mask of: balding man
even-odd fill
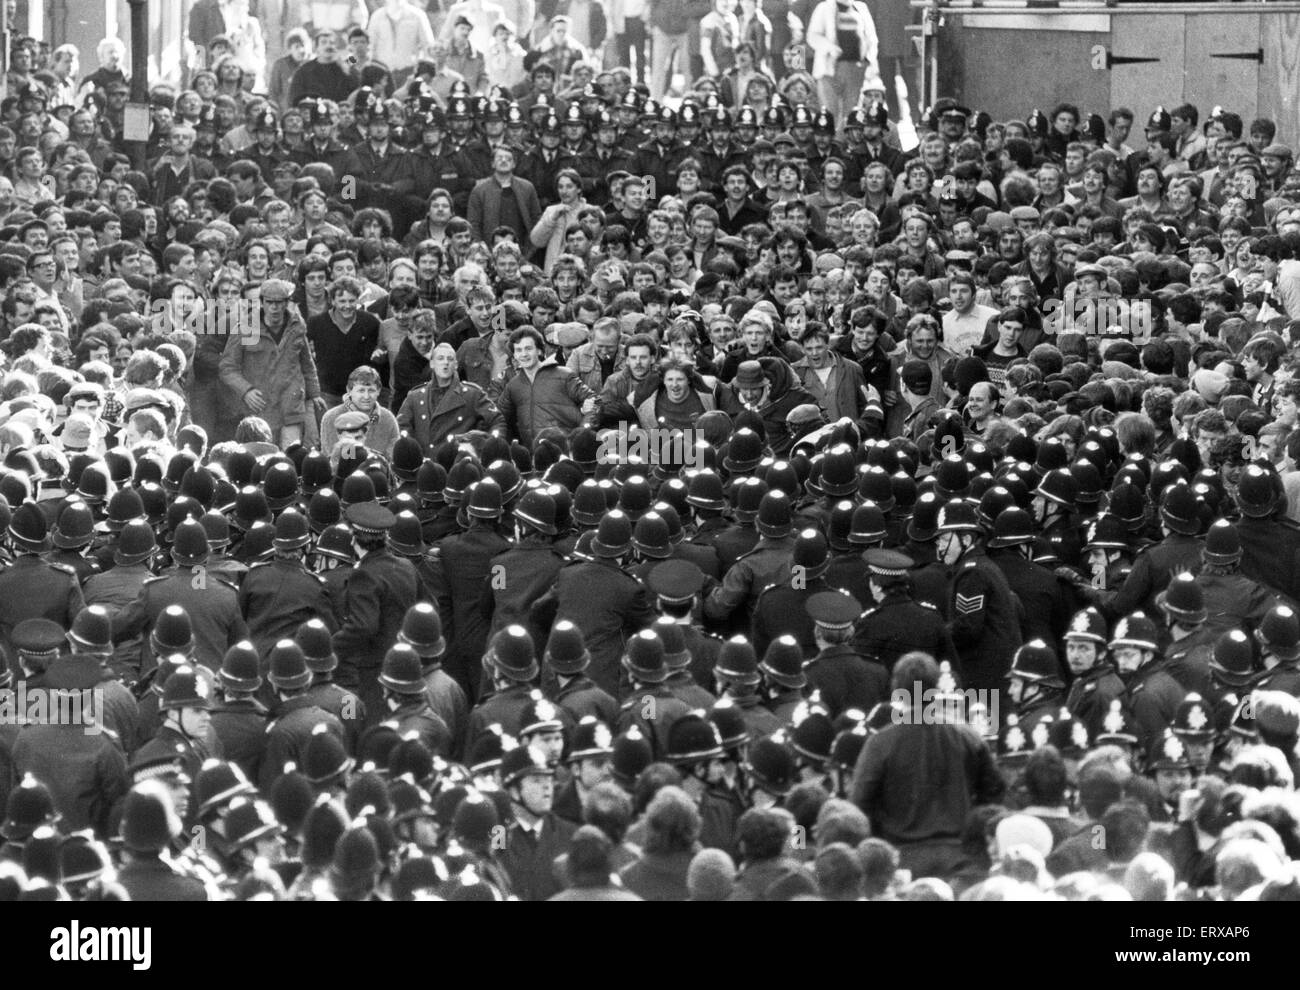
[[[398,414],[399,429],[415,437],[426,452],[448,437],[476,430],[491,431],[505,426],[503,415],[481,387],[473,383],[461,381],[457,373],[457,357],[455,349],[448,343],[436,345],[430,356],[431,380],[410,391],[403,402]]]

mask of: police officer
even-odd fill
[[[1237,527],[1226,519],[1218,519],[1211,525],[1206,535],[1202,554],[1204,563],[1196,579],[1204,596],[1207,615],[1206,624],[1210,633],[1214,634],[1245,625],[1256,627],[1276,598],[1273,590],[1241,573],[1240,568],[1243,552]]]
[[[1257,683],[1258,689],[1281,691],[1300,698],[1300,619],[1290,605],[1276,604],[1266,614],[1254,634],[1259,647],[1264,671]]]
[[[804,662],[802,649],[793,636],[783,635],[773,640],[769,645],[759,665],[762,682],[761,696],[764,706],[783,724],[789,724],[794,711],[803,700],[803,690],[808,682],[803,670]]]
[[[1019,605],[1001,570],[989,561],[982,545],[976,503],[953,498],[942,507],[937,516],[938,560],[952,569],[947,605],[953,642],[959,656],[963,687],[992,690],[1000,688],[1014,650],[1021,645]]]
[[[112,651],[111,636],[111,615],[104,606],[92,605],[79,612],[66,638],[71,652],[56,657],[46,665],[43,685],[52,690],[75,691],[98,691],[102,707],[101,716],[105,726],[111,730],[127,753],[131,753],[141,741],[139,705],[131,691],[120,682],[107,663]]]
[[[1107,654],[1108,631],[1105,619],[1096,608],[1090,607],[1075,614],[1064,636],[1067,664],[1073,678],[1065,703],[1072,716],[1084,725],[1092,739],[1101,731],[1112,702],[1124,696],[1124,685],[1116,673]]]
[[[1258,464],[1250,464],[1241,472],[1235,495],[1241,518],[1236,525],[1242,548],[1241,574],[1272,588],[1284,595],[1292,595],[1300,584],[1300,524],[1285,517],[1286,499],[1283,495],[1280,479],[1274,471]]]
[[[1206,693],[1209,688],[1210,672],[1209,663],[1218,633],[1210,630],[1205,620],[1207,615],[1200,579],[1184,573],[1174,576],[1165,590],[1157,594],[1156,601],[1168,625],[1171,642],[1165,652],[1165,665],[1168,672],[1187,691]]]
[[[1164,668],[1157,640],[1157,630],[1154,622],[1142,613],[1136,613],[1119,620],[1109,645],[1120,677],[1125,683],[1125,705],[1132,711],[1139,737],[1139,742],[1145,751],[1152,752],[1160,736],[1172,721],[1180,704],[1187,693]]]
[[[286,763],[308,768],[308,748],[315,733],[323,729],[336,737],[341,747],[346,736],[343,724],[337,717],[318,705],[308,691],[313,678],[302,649],[295,641],[286,639],[275,644],[270,653],[268,679],[276,692],[277,700],[267,732],[266,748],[258,778],[259,789],[266,794],[285,772]]]
[[[512,624],[493,636],[481,661],[485,676],[490,680],[492,692],[470,711],[465,747],[470,750],[491,725],[498,724],[508,736],[518,738],[522,713],[529,702],[533,683],[538,678],[539,668],[532,638],[522,626]]]
[[[212,713],[212,726],[226,759],[236,764],[250,780],[257,779],[263,754],[266,747],[269,712],[256,696],[263,683],[259,656],[251,641],[241,641],[227,651],[217,675],[222,694]]]
[[[816,691],[833,718],[850,709],[869,711],[889,696],[889,674],[883,664],[858,652],[852,643],[855,624],[859,617],[859,607],[851,597],[840,592],[819,592],[808,600],[806,610],[814,622],[818,652],[805,666],[809,691]]]
[[[591,543],[592,561],[577,560],[560,570],[553,589],[535,603],[531,616],[533,624],[547,629],[555,619],[568,619],[581,629],[592,658],[588,676],[608,694],[619,695],[619,662],[628,638],[651,623],[654,617],[644,585],[620,567],[632,547],[632,527],[628,515],[615,508],[605,514]]]
[[[829,550],[826,536],[814,529],[805,529],[796,537],[792,554],[789,580],[769,585],[759,596],[754,607],[751,637],[757,654],[765,653],[770,642],[780,635],[793,634],[803,648],[807,657],[811,658],[817,651],[812,622],[807,611],[807,603],[812,596],[832,589],[825,579],[829,563]]]
[[[243,158],[257,165],[263,181],[269,185],[274,182],[276,169],[282,164],[293,160],[294,154],[279,141],[280,132],[277,112],[268,106],[254,117],[252,128],[255,143],[239,152]]]
[[[1056,642],[1064,632],[1070,614],[1069,601],[1062,583],[1052,571],[1033,560],[1035,528],[1029,513],[1014,506],[1003,509],[995,518],[992,533],[987,543],[989,559],[1001,570],[1023,607],[1026,626],[1026,638],[1038,638],[1048,642]]]
[[[670,673],[665,683],[673,693],[690,707],[707,710],[717,701],[714,696],[695,682],[690,669],[692,657],[687,645],[682,626],[669,617],[660,615],[652,627],[662,640],[665,648],[665,661]]]
[[[655,606],[663,618],[670,619],[680,627],[686,651],[690,654],[689,671],[693,682],[707,692],[713,686],[713,672],[722,643],[719,638],[700,629],[692,620],[698,601],[698,596],[705,583],[705,577],[701,570],[691,562],[682,560],[668,560],[654,566],[645,582],[656,597]]]
[[[249,638],[260,655],[267,655],[273,645],[281,639],[292,637],[302,623],[316,616],[333,617],[326,584],[322,577],[307,570],[304,564],[305,550],[310,541],[309,525],[303,514],[287,507],[276,520],[274,541],[275,555],[274,560],[252,564],[239,587],[237,599],[240,611],[248,627]]]
[[[306,694],[312,703],[339,719],[344,728],[344,741],[349,752],[355,752],[360,732],[366,721],[364,705],[355,693],[334,682],[334,672],[338,666],[338,657],[334,652],[330,630],[321,619],[315,618],[303,623],[295,633],[293,639],[303,653],[307,668],[312,672],[312,680]]]
[[[221,577],[207,573],[205,566],[210,552],[206,532],[197,520],[187,519],[177,526],[171,553],[178,569],[144,581],[139,596],[113,618],[113,640],[118,643],[153,627],[164,610],[174,604],[183,607],[192,622],[195,640],[195,659],[213,672],[218,669],[227,649],[249,635],[238,604],[238,590]],[[152,652],[146,642],[141,663],[147,665]]]
[[[669,733],[668,747],[664,760],[677,768],[682,776],[682,788],[697,804],[701,818],[699,842],[703,847],[721,849],[732,855],[735,851],[735,827],[743,809],[724,785],[723,759],[725,754],[717,727],[699,710],[692,710],[678,719]]]
[[[85,605],[82,589],[75,572],[64,565],[48,563],[40,557],[52,548],[46,520],[35,502],[28,501],[14,509],[6,533],[6,542],[14,557],[12,564],[0,571],[0,642],[10,647],[13,628],[24,619],[42,617],[58,624],[64,629],[69,628],[75,616]]]
[[[899,657],[915,650],[923,651],[941,661],[956,661],[957,655],[948,627],[937,608],[929,603],[915,601],[910,594],[908,576],[913,564],[912,559],[899,551],[874,547],[862,553],[868,572],[868,585],[874,605],[862,613],[855,624],[852,646],[855,652],[876,660],[890,672]]]
[[[397,642],[410,646],[420,658],[426,696],[430,706],[446,724],[450,734],[453,754],[459,757],[468,720],[469,706],[462,688],[442,667],[442,660],[446,653],[446,641],[437,611],[427,602],[418,602],[407,611]]]
[[[400,123],[400,106],[387,108],[373,95],[356,110],[356,118],[365,125],[366,141],[352,147],[344,160],[344,174],[355,180],[358,205],[387,209],[392,214],[399,215],[405,197],[415,191],[415,178],[408,153],[391,139],[391,127]]]
[[[594,788],[610,779],[612,774],[613,736],[609,726],[591,714],[583,717],[574,727],[565,760],[570,772],[569,781],[559,790],[554,803],[554,810],[557,815],[575,824],[582,824],[584,803]]]
[[[359,560],[348,579],[346,594],[346,617],[341,628],[333,635],[334,651],[341,661],[336,678],[341,686],[355,690],[365,705],[367,720],[378,720],[384,710],[377,679],[383,656],[396,640],[404,615],[418,597],[418,578],[411,562],[395,557],[387,547],[385,538],[395,521],[394,513],[375,502],[364,502],[348,506],[346,517],[352,529],[354,548]]]
[[[760,538],[754,549],[742,555],[726,573],[722,583],[711,591],[705,601],[705,614],[715,621],[725,619],[743,605],[751,615],[758,597],[767,587],[788,581],[794,547],[791,499],[783,490],[775,489],[764,494],[758,510],[756,525]]]
[[[318,97],[305,100],[300,103],[305,112],[305,123],[309,130],[308,137],[302,148],[293,153],[294,159],[302,166],[317,162],[330,165],[337,177],[344,175],[343,164],[349,149],[335,136],[336,108],[331,101]]]
[[[480,697],[480,661],[489,638],[492,585],[490,581],[492,560],[512,547],[500,529],[504,498],[496,479],[489,477],[476,481],[464,498],[469,525],[466,531],[443,540],[432,582],[438,591],[436,601],[445,630],[453,646],[445,664],[449,673],[461,684],[469,698]]]
[[[524,492],[512,511],[515,533],[515,545],[493,557],[490,565],[492,598],[489,604],[492,614],[491,635],[508,625],[517,624],[528,626],[532,604],[552,587],[565,562],[552,543],[557,534],[555,498],[544,490],[534,488]],[[533,629],[535,643],[544,639],[545,629]]]
[[[183,748],[182,765],[185,774],[190,781],[195,779],[203,762],[210,757],[223,755],[208,749],[214,700],[213,674],[204,668],[182,664],[169,674],[164,685],[160,707],[162,723],[151,739],[140,747],[133,758],[133,766],[146,763],[160,754],[170,753],[179,746]]]
[[[1139,552],[1130,573],[1114,599],[1105,606],[1111,616],[1126,615],[1136,610],[1150,611],[1156,608],[1155,595],[1162,591],[1176,573],[1198,571],[1201,563],[1202,542],[1197,536],[1201,527],[1199,500],[1191,487],[1184,482],[1175,482],[1163,490],[1159,510],[1163,539]]]
[[[412,647],[402,642],[388,649],[378,681],[384,690],[385,722],[394,724],[399,734],[404,738],[415,736],[430,753],[445,759],[451,755],[452,741],[450,732],[446,723],[429,704],[420,658]]]
[[[1036,639],[1025,644],[1017,650],[1007,677],[1007,692],[1013,703],[1023,731],[1030,734],[1041,721],[1051,721],[1059,709],[1065,696],[1064,684],[1056,654],[1044,641]]]
[[[606,725],[611,725],[616,721],[619,709],[616,699],[594,683],[585,672],[592,660],[580,629],[570,620],[559,620],[552,629],[543,656],[543,684],[547,697],[566,711],[575,722],[593,715]]]
[[[622,703],[617,724],[617,732],[626,732],[630,726],[637,725],[651,742],[654,753],[661,758],[668,750],[669,734],[674,722],[690,710],[671,690],[665,683],[668,673],[663,642],[652,629],[644,629],[628,639],[622,661],[631,681],[631,695]]]

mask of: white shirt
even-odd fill
[[[945,314],[942,320],[943,346],[959,357],[967,355],[982,341],[987,322],[999,312],[995,308],[975,304],[964,316],[952,310]]]

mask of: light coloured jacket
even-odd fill
[[[268,402],[260,415],[270,426],[275,437],[284,426],[302,425],[306,421],[307,402],[321,396],[316,367],[304,323],[296,309],[291,307],[278,345],[265,330],[256,339],[236,334],[230,337],[220,358],[218,374],[220,379],[240,400],[250,389],[257,388]]]
[[[567,206],[562,203],[555,203],[545,209],[531,231],[530,238],[534,247],[545,248],[543,271],[549,273],[554,262],[565,250],[565,231],[570,224],[576,222],[579,211],[587,205],[584,198],[580,197],[575,203]]]
[[[566,362],[566,366],[575,372],[578,376],[593,392],[598,394],[602,391],[605,380],[601,376],[601,364],[596,354],[594,342],[588,341],[574,349]],[[624,355],[620,349],[609,378],[624,368]]]
[[[836,60],[838,55],[835,0],[822,0],[813,11],[808,24],[807,39],[814,52],[812,75],[816,78],[829,78],[834,76]],[[862,19],[863,27],[859,39],[863,60],[869,68],[877,63],[878,40],[873,20],[866,3],[861,0],[853,0],[852,6]],[[845,98],[853,101],[858,94],[844,94]]]
[[[391,18],[386,7],[382,7],[370,15],[367,32],[371,40],[372,57],[392,71],[397,72],[414,66],[421,53],[432,47],[435,40],[427,14],[422,10],[407,4],[396,21]]]

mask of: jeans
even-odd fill
[[[652,65],[650,86],[652,98],[661,101],[671,81],[674,54],[676,55],[681,72],[689,72],[687,43],[689,34],[670,35],[655,27],[651,27],[652,45]]]

